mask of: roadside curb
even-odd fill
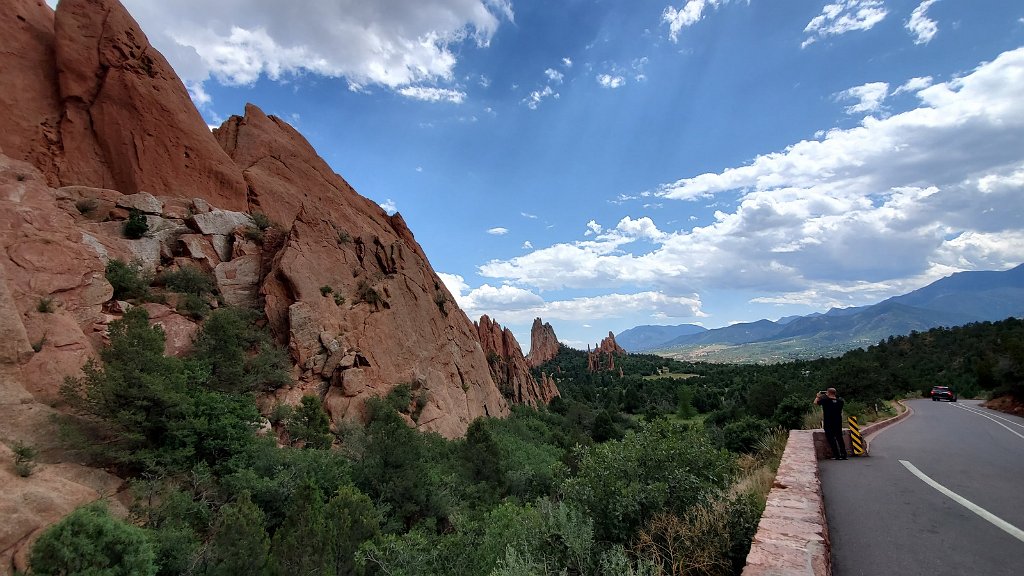
[[[776,476],[743,569],[742,576],[831,576],[830,543],[817,461],[824,445],[824,433],[820,430],[791,430]],[[868,444],[866,453],[870,454],[870,437],[913,414],[913,410],[902,401],[897,401],[905,409],[901,414],[863,427],[862,434]]]
[[[816,463],[813,430],[791,430],[789,438],[748,555],[742,576],[831,576],[828,530],[826,522],[818,467]]]

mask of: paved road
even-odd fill
[[[871,438],[870,457],[820,463],[826,511],[832,546],[834,576],[943,575],[1021,576],[1024,572],[1024,419],[978,407],[976,400],[951,403],[915,400],[908,403],[915,414]],[[996,519],[990,521],[919,478],[901,461],[909,463],[928,478]],[[993,523],[1004,522],[1002,528]]]

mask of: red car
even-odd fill
[[[957,402],[957,396],[948,386],[936,386],[931,389],[930,395],[932,400],[935,401],[945,400],[953,402]]]

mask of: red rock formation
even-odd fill
[[[57,140],[61,109],[54,54],[54,12],[41,0],[5,0],[0,23],[0,107],[3,113],[0,119],[0,150],[13,159],[26,161],[40,168],[48,176],[49,185],[58,185],[56,161],[53,146]]]
[[[184,85],[161,54],[153,48],[139,26],[117,0],[62,0],[57,8],[55,22],[56,67],[64,110],[59,132],[64,156],[60,168],[61,183],[118,189],[126,195],[144,190],[160,196],[201,197],[223,209],[246,211],[246,188],[240,172],[218,145],[190,99]]]
[[[214,132],[219,142],[244,171],[252,207],[290,231],[266,275],[261,290],[272,329],[282,342],[288,342],[294,360],[302,367],[301,386],[312,387],[325,378],[329,386],[325,404],[333,420],[361,417],[364,399],[385,394],[398,384],[411,383],[429,399],[414,424],[449,437],[460,436],[476,416],[506,416],[508,407],[493,381],[475,329],[436,275],[401,215],[388,216],[379,206],[358,194],[333,171],[297,131],[280,119],[265,115],[257,106],[247,105],[245,117],[233,116]],[[323,286],[331,286],[330,297],[320,293]]]
[[[626,350],[619,346],[615,340],[613,332],[609,332],[608,336],[604,339],[591,351],[588,345],[588,371],[595,372],[602,370],[615,371],[615,356],[623,356],[627,354]]]
[[[492,378],[505,397],[514,403],[525,404],[536,407],[540,404],[546,404],[560,394],[553,381],[545,378],[539,383],[533,376],[519,345],[512,332],[491,319],[484,314],[476,325],[480,341],[487,358]]]
[[[531,330],[531,347],[530,352],[527,356],[527,361],[530,367],[536,367],[554,358],[558,353],[560,345],[552,327],[549,323],[542,323],[541,318],[535,318]]]

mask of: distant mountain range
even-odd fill
[[[855,348],[875,343],[892,335],[900,335],[941,326],[956,326],[978,321],[997,321],[1011,316],[1024,318],[1024,264],[1006,271],[986,271],[957,273],[907,294],[890,298],[875,305],[831,310],[825,313],[785,317],[776,322],[762,320],[709,330],[696,325],[662,326],[638,326],[615,336],[620,345],[630,352],[652,351],[681,358],[727,361],[766,361],[834,355]]]

